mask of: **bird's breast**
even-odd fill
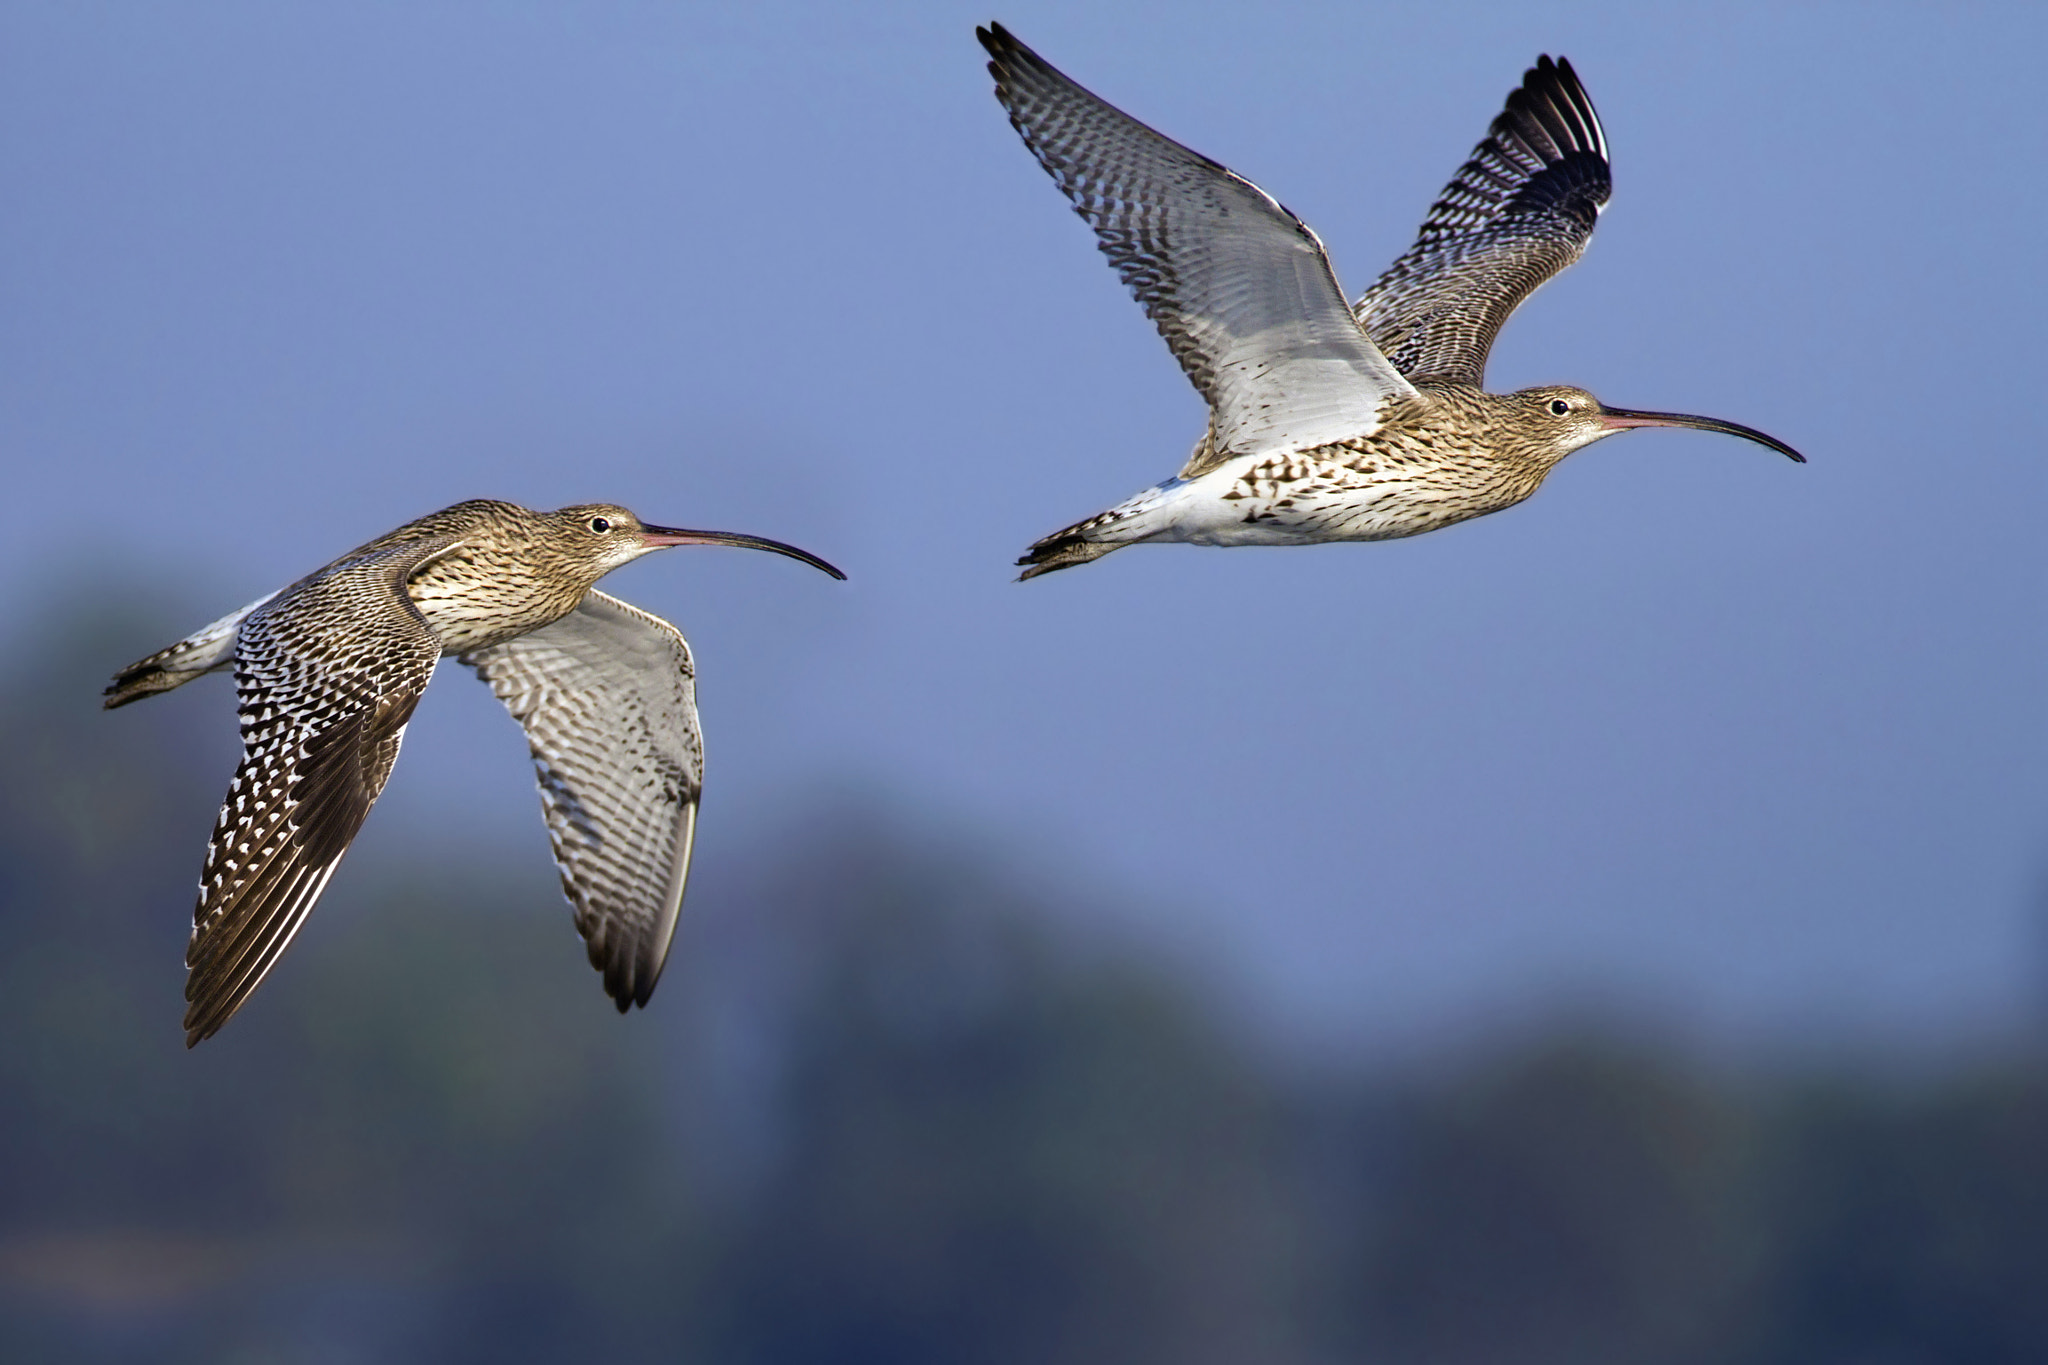
[[[1391,539],[1420,534],[1513,505],[1532,493],[1541,476],[1514,459],[1505,459],[1446,433],[1418,425],[1358,440],[1252,460],[1217,479],[1214,495],[1224,516],[1201,528],[1204,543],[1239,544]]]
[[[498,644],[554,622],[575,608],[587,589],[584,585],[554,578],[527,561],[458,549],[426,566],[407,582],[407,593],[441,642],[444,654],[450,655]]]

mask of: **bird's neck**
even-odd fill
[[[557,621],[575,608],[591,586],[580,577],[556,570],[548,561],[527,553],[508,553],[487,545],[461,545],[419,569],[407,582],[407,592],[442,642],[446,655],[500,643]]]
[[[1415,420],[1418,428],[1434,433],[1437,440],[1447,443],[1463,440],[1485,455],[1512,482],[1528,484],[1523,497],[1570,451],[1529,435],[1525,408],[1514,396],[1492,394],[1474,385],[1452,382],[1426,382],[1416,385],[1424,407]]]

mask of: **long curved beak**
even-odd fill
[[[1600,415],[1602,424],[1613,431],[1641,427],[1667,427],[1688,428],[1736,436],[1770,448],[1797,462],[1805,463],[1805,457],[1788,445],[1752,428],[1723,420],[1690,415],[1618,409],[1603,406]]]
[[[843,581],[847,576],[825,560],[786,543],[739,533],[692,530],[642,525],[643,542],[650,548],[684,545],[726,545],[768,551],[799,560]]]

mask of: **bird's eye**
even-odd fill
[[[1551,413],[1558,416],[1566,415],[1570,410],[1570,404],[1566,399],[1558,398],[1550,401],[1548,406]]]
[[[588,527],[592,532],[602,534],[612,530],[612,523],[608,518],[601,516],[591,517],[588,523]]]

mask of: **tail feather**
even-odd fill
[[[209,625],[190,636],[121,670],[103,693],[103,707],[113,709],[153,694],[174,689],[205,673],[230,667],[241,623],[251,613],[278,595],[274,592]]]
[[[106,709],[113,709],[156,693],[171,690],[200,675],[204,670],[176,670],[145,660],[121,671],[104,690],[102,706]]]
[[[1184,481],[1175,479],[1144,491],[1121,504],[1037,541],[1015,563],[1025,568],[1018,581],[1089,562],[1122,547],[1170,533],[1169,516],[1164,513],[1171,495]]]
[[[1121,547],[1123,542],[1103,542],[1088,539],[1085,533],[1086,522],[1037,541],[1015,563],[1025,568],[1016,581],[1026,581],[1037,576],[1091,561]]]

